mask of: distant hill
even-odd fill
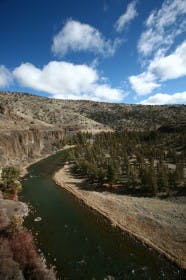
[[[27,127],[52,128],[65,128],[75,131],[80,130],[96,131],[115,129],[141,130],[146,129],[159,129],[170,126],[172,128],[180,125],[184,129],[186,125],[186,105],[158,105],[154,106],[148,105],[141,105],[119,104],[96,102],[92,101],[70,100],[64,100],[52,99],[31,94],[15,92],[10,92],[0,91],[0,129],[23,129]]]

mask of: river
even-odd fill
[[[85,206],[69,193],[55,184],[52,179],[52,174],[63,165],[63,151],[56,154],[33,165],[28,169],[28,173],[23,180],[23,191],[20,199],[31,206],[32,210],[29,216],[25,219],[25,224],[27,228],[31,229],[36,239],[38,246],[45,257],[48,264],[55,266],[58,279],[78,279],[87,280],[120,279],[124,280],[133,279],[137,280],[154,279],[154,280],[163,279],[169,280],[174,279],[183,279],[183,272],[153,250],[151,250],[119,230],[111,226],[109,222],[99,214]],[[41,217],[41,221],[33,221],[37,217]]]

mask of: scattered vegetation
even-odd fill
[[[166,125],[181,126],[185,125],[186,114],[185,105],[174,105],[156,106],[121,104],[113,104],[109,103],[80,100],[59,100],[46,98],[34,95],[15,92],[0,92],[0,117],[4,118],[7,117],[6,123],[2,121],[6,128],[9,118],[15,120],[18,127],[21,122],[23,130],[27,126],[33,127],[40,126],[45,124],[45,128],[49,125],[53,125],[57,128],[67,128],[67,132],[82,130],[98,131],[112,129],[144,130],[157,128]],[[15,123],[11,126],[15,129]]]

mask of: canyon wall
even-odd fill
[[[29,129],[25,130],[4,130],[0,131],[0,167],[8,165],[12,165],[22,167],[26,165],[35,161],[36,159],[52,153],[57,150],[56,145],[60,143],[63,140],[64,134],[63,130],[47,129],[44,130],[40,129]]]

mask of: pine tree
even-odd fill
[[[118,176],[116,168],[114,166],[113,162],[108,165],[107,173],[107,177],[108,183],[112,186],[117,182],[118,178]]]
[[[153,194],[156,195],[157,195],[158,191],[157,177],[156,172],[154,166],[154,164],[151,164],[149,171],[150,172],[149,176],[150,178],[150,182]]]
[[[184,167],[182,163],[177,163],[176,166],[176,172],[175,170],[176,175],[175,173],[176,179],[176,183],[179,184],[183,181],[184,177]]]

